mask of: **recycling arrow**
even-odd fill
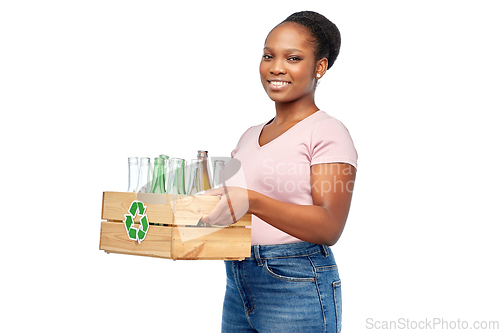
[[[147,234],[149,228],[149,224],[148,219],[146,213],[146,207],[141,201],[137,201],[137,200],[132,202],[128,210],[129,214],[124,214],[125,220],[123,221],[127,232],[128,237],[132,240],[137,240],[139,244],[144,240]],[[136,216],[140,216],[140,223],[138,227],[134,227],[134,219]]]

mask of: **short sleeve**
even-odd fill
[[[326,163],[347,163],[357,168],[357,153],[353,143],[353,141],[346,127],[338,120],[332,117],[331,117],[322,121],[312,135],[311,142],[311,165]]]

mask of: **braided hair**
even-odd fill
[[[339,53],[341,42],[341,37],[337,26],[321,14],[311,11],[301,11],[293,14],[286,18],[280,25],[284,23],[291,22],[298,24],[306,28],[313,38],[312,42],[314,46],[315,52],[314,51],[316,61],[325,58],[328,60],[328,69],[333,65]]]

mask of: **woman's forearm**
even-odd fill
[[[332,245],[337,242],[342,232],[345,222],[342,217],[334,216],[324,207],[316,205],[300,205],[283,202],[269,197],[254,191],[249,191],[249,213],[253,214],[276,228],[295,237],[305,241],[317,244]]]

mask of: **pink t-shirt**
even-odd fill
[[[310,174],[310,165],[325,163],[348,163],[357,168],[357,153],[349,133],[343,124],[323,111],[318,111],[299,122],[280,136],[261,147],[259,141],[260,134],[266,123],[251,127],[241,137],[231,156],[240,161],[247,188],[284,202],[303,205],[312,205]],[[252,216],[252,245],[283,244],[287,243],[300,242],[301,240],[281,231],[255,216]]]

